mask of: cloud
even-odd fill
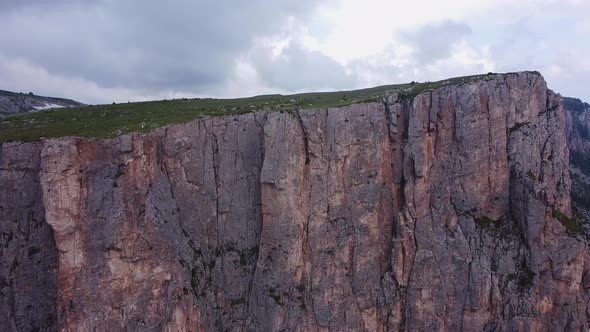
[[[489,50],[485,48],[479,48],[465,41],[456,43],[444,52],[447,55],[429,59],[419,59],[414,56],[424,51],[420,49],[414,49],[406,45],[393,42],[386,47],[383,52],[370,57],[359,59],[350,64],[352,71],[358,74],[359,79],[363,81],[363,85],[368,86],[396,83],[404,83],[412,81],[435,81],[457,76],[464,76],[495,71],[496,65],[489,55]]]
[[[429,24],[421,27],[414,31],[402,33],[402,39],[415,50],[414,55],[419,64],[427,64],[437,60],[446,58],[451,55],[453,48],[467,36],[471,33],[471,29],[467,24],[455,22],[450,20],[437,24]]]
[[[30,91],[40,95],[55,96],[73,99],[90,104],[117,102],[138,101],[144,101],[158,99],[168,99],[184,97],[199,96],[194,94],[180,93],[170,89],[162,89],[158,91],[144,91],[122,87],[108,88],[98,86],[95,82],[83,79],[67,77],[50,73],[42,67],[29,63],[24,60],[7,58],[0,53],[0,87],[10,87],[10,90],[18,92],[26,92]]]
[[[60,0],[62,6],[51,7],[44,1],[18,1],[0,14],[0,42],[5,57],[22,60],[44,69],[50,74],[72,79],[94,82],[97,86],[105,89],[122,88],[155,93],[163,89],[192,93],[204,92],[222,86],[234,70],[236,59],[251,47],[255,38],[273,33],[289,17],[306,17],[313,12],[315,2],[310,0],[290,2],[254,0],[246,2],[241,1],[181,0],[171,3],[154,0],[136,1],[124,1],[104,0],[81,5],[71,0]]]
[[[573,0],[560,3],[551,2],[543,9],[546,14],[527,16],[520,18],[512,23],[504,25],[496,32],[495,37],[490,46],[490,56],[496,64],[496,70],[501,72],[527,70],[538,70],[543,74],[550,88],[564,95],[590,100],[590,64],[587,59],[587,55],[590,51],[590,45],[584,42],[587,38],[587,33],[581,28],[586,20],[585,11],[579,12],[584,7],[590,10],[590,3]],[[490,13],[493,17],[496,13]]]
[[[331,90],[348,89],[355,85],[356,80],[350,75],[346,74],[346,68],[331,58],[318,51],[310,50],[299,42],[291,42],[282,48],[278,54],[273,54],[273,49],[270,47],[258,47],[252,50],[248,58],[259,75],[261,80],[267,84],[288,91],[301,91],[308,90],[311,85],[317,90]]]
[[[550,87],[556,91],[561,93],[566,96],[580,98],[587,102],[590,102],[590,61],[585,54],[581,54],[576,51],[570,50],[562,50],[552,54],[553,58],[547,66],[543,68],[543,72],[548,82]]]
[[[50,1],[34,0],[13,0],[9,1],[4,1],[0,2],[0,10],[6,13],[17,11],[32,7],[40,7],[45,9],[50,8],[54,8],[58,6],[68,5],[69,6],[82,5],[86,5],[98,2],[102,2],[102,0],[54,0]]]
[[[350,71],[356,73],[358,78],[366,86],[396,83],[404,83],[412,81],[428,81],[441,80],[450,77],[476,74],[484,72],[495,71],[495,64],[490,55],[489,47],[474,44],[469,38],[472,32],[471,27],[464,22],[447,21],[432,23],[401,31],[394,35],[381,51],[374,54],[351,61],[348,65]]]
[[[446,1],[418,0],[411,2],[376,0],[357,1],[351,0],[302,1],[176,0],[165,2],[154,0],[54,0],[0,0],[0,89],[29,91],[68,97],[91,103],[166,98],[174,96],[199,96],[230,97],[264,93],[283,93],[320,90],[349,89],[374,85],[443,79],[448,77],[492,71],[540,70],[546,77],[551,87],[564,94],[590,100],[587,77],[589,70],[585,54],[590,54],[590,44],[585,43],[590,25],[586,14],[590,8],[590,2],[585,0],[452,0]]]

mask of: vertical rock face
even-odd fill
[[[566,127],[568,144],[570,151],[570,169],[573,182],[572,187],[572,204],[574,208],[574,213],[578,219],[582,221],[582,226],[587,234],[590,234],[590,105],[574,98],[564,98],[564,108],[566,112]]]
[[[0,324],[17,330],[33,328],[66,331],[98,328],[108,330],[312,330],[408,330],[578,330],[590,327],[590,252],[571,212],[566,123],[561,97],[548,90],[542,77],[534,72],[491,76],[481,81],[424,92],[415,97],[386,96],[382,102],[286,113],[258,113],[202,120],[161,129],[147,135],[127,135],[111,140],[57,139],[35,144],[10,144],[2,146],[0,158],[1,209]]]
[[[583,102],[578,99],[565,97],[563,102],[566,113],[566,124],[568,143],[571,151],[586,155],[590,154],[590,104]]]
[[[46,223],[42,192],[40,184],[40,144],[6,144],[0,148],[0,324],[2,330],[13,331],[55,330],[57,326],[56,304],[58,287],[58,255],[51,227]]]

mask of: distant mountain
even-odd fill
[[[571,193],[572,201],[572,206],[578,211],[574,211],[584,216],[586,220],[586,227],[590,233],[590,104],[581,101],[580,99],[563,97],[563,103],[566,114],[566,129],[568,144],[570,152],[570,168],[572,183],[572,189]]]
[[[31,93],[18,93],[0,90],[0,116],[12,114],[24,113],[34,111],[44,110],[53,108],[57,108],[81,106],[83,104],[76,101],[67,99],[41,96],[38,96]]]
[[[576,112],[583,112],[590,111],[590,104],[587,103],[577,98],[564,97],[563,100],[564,109]]]

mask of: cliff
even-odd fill
[[[474,331],[580,330],[590,328],[590,256],[587,240],[571,210],[566,121],[561,97],[549,90],[539,73],[495,75],[469,83],[446,86],[414,95],[388,94],[381,102],[354,104],[346,107],[282,112],[261,112],[196,120],[188,123],[161,128],[146,134],[129,134],[110,139],[59,138],[30,143],[4,143],[0,151],[0,325],[13,330],[71,331],[86,330],[164,330],[168,331],[231,330],[268,331],[413,330]]]

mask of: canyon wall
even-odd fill
[[[387,95],[382,102],[285,113],[263,111],[235,116],[211,118],[106,140],[63,138],[33,143],[6,143],[0,149],[0,325],[13,330],[64,331],[97,330],[194,331],[357,331],[447,331],[582,330],[590,327],[590,254],[587,241],[571,211],[566,122],[561,97],[552,92],[538,73],[492,75],[480,81],[423,92],[414,97]]]

